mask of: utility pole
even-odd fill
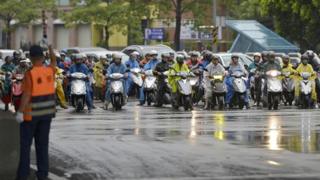
[[[213,0],[212,5],[213,5],[212,7],[213,9],[212,22],[215,28],[217,25],[216,19],[217,15],[217,0]],[[213,42],[212,48],[213,46],[212,50],[213,48],[213,52],[217,52],[218,47],[217,49],[218,44],[216,43],[214,44]],[[213,38],[215,38],[214,35]],[[211,41],[214,42],[214,41],[215,40]]]

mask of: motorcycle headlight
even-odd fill
[[[215,79],[222,80],[223,76],[221,75],[214,75],[213,78]]]

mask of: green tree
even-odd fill
[[[55,0],[2,0],[0,4],[0,18],[4,23],[4,32],[6,32],[6,48],[11,48],[11,34],[13,30],[14,30],[16,26],[24,24],[27,24],[34,20],[39,19],[41,16],[41,12],[42,10],[46,10],[46,11],[54,9],[55,5]]]
[[[125,24],[125,20],[123,15],[126,11],[126,6],[121,3],[105,1],[103,0],[74,0],[73,2],[74,8],[69,12],[65,13],[62,17],[69,27],[70,26],[82,23],[88,23],[96,25],[98,28],[102,29],[103,33],[103,38],[105,38],[101,41],[105,44],[106,48],[109,48],[109,44],[108,42],[110,37],[113,33],[113,29],[124,32],[125,30],[124,26]]]
[[[194,19],[195,25],[202,24],[208,14],[208,7],[212,6],[212,0],[155,0],[162,14],[160,15],[165,16],[167,16],[167,18],[171,18],[172,13],[174,14],[175,24],[175,33],[174,40],[175,48],[176,50],[180,50],[180,38],[181,28],[182,18],[184,14],[190,13],[193,15]]]
[[[300,45],[301,50],[311,49],[320,50],[320,41],[319,37],[320,31],[319,25],[320,13],[320,2],[316,0],[303,0],[305,1],[297,0],[261,0],[261,4],[263,11],[263,15],[272,17],[274,21],[275,30],[281,35],[294,42]]]

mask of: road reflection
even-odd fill
[[[273,150],[281,150],[280,146],[281,142],[281,127],[279,117],[275,116],[270,116],[269,120],[268,135],[269,138],[268,143],[268,149]]]
[[[224,118],[224,114],[218,112],[214,114],[213,119],[215,127],[214,136],[215,138],[219,140],[223,140],[224,138],[224,120],[225,122]]]

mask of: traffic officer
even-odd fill
[[[20,180],[24,180],[28,179],[30,164],[30,151],[33,138],[35,139],[35,143],[37,162],[37,171],[36,175],[39,180],[47,179],[49,167],[48,154],[49,132],[52,118],[54,118],[56,110],[55,107],[55,89],[54,85],[55,79],[56,58],[52,50],[52,46],[49,46],[50,56],[51,61],[49,66],[43,66],[44,56],[42,48],[38,44],[30,47],[30,57],[34,67],[26,72],[23,82],[23,92],[19,109],[16,115],[16,119],[20,124],[20,160],[16,179]]]

